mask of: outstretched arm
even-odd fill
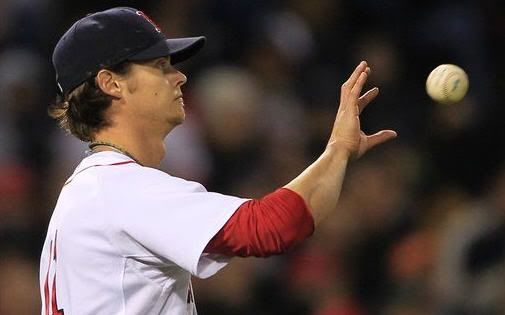
[[[310,166],[282,189],[276,191],[259,200],[252,200],[243,204],[207,246],[205,252],[236,256],[259,256],[263,257],[282,253],[297,245],[312,234],[314,228],[326,218],[328,214],[336,208],[348,162],[361,156],[374,146],[396,137],[396,131],[384,130],[372,135],[367,135],[361,131],[359,117],[361,112],[378,94],[378,88],[373,88],[360,97],[362,89],[370,72],[366,62],[361,62],[341,88],[340,104],[328,144],[322,155]]]
[[[340,103],[330,138],[325,150],[317,160],[298,176],[289,183],[285,187],[298,193],[304,199],[313,215],[315,226],[324,220],[331,211],[335,210],[338,202],[348,162],[360,157],[373,147],[386,141],[396,137],[396,132],[391,130],[383,130],[372,135],[367,135],[361,130],[359,116],[362,111],[378,94],[378,88],[373,88],[361,96],[363,87],[367,80],[370,70],[366,62],[362,61],[356,68],[349,78],[341,87]]]

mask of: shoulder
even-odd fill
[[[116,189],[120,187],[143,190],[155,191],[159,190],[166,193],[189,192],[205,192],[206,190],[202,184],[195,182],[172,176],[165,172],[157,169],[141,166],[137,164],[133,164],[126,167],[110,169],[104,172],[100,172],[101,183],[105,186],[110,186],[109,183]]]
[[[84,159],[67,181],[67,184],[78,184],[82,189],[82,185],[93,186],[93,190],[98,189],[104,191],[128,191],[132,192],[147,189],[151,190],[156,189],[161,189],[165,192],[205,192],[206,190],[201,184],[172,176],[160,170],[153,168],[141,166],[130,159],[118,153],[108,151],[95,154]]]

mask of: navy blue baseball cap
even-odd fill
[[[53,63],[56,73],[56,79],[60,92],[65,95],[73,90],[88,79],[96,75],[101,69],[113,66],[125,61],[138,61],[170,56],[172,65],[185,60],[197,53],[203,46],[205,42],[205,37],[195,37],[167,39],[160,29],[146,14],[134,8],[124,7],[117,7],[104,11],[90,14],[73,24],[57,43],[53,55]]]

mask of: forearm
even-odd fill
[[[338,202],[349,158],[349,154],[344,150],[339,149],[337,145],[329,145],[322,155],[317,160],[298,176],[285,186],[286,187],[298,193],[305,201],[313,216],[315,227],[326,218],[330,212],[335,210]]]

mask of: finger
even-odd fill
[[[358,100],[359,96],[360,95],[364,85],[366,83],[368,76],[366,72],[361,72],[361,73],[353,88],[351,89],[351,93],[353,97],[355,97],[356,100]]]
[[[359,113],[361,113],[364,109],[372,100],[376,98],[379,93],[379,91],[378,87],[373,87],[375,88],[371,89],[361,96],[358,101]]]
[[[378,145],[395,138],[397,137],[397,133],[395,131],[391,130],[383,130],[381,131],[376,133],[372,135],[367,136],[368,144],[368,149],[370,149]]]
[[[355,69],[345,84],[347,86],[351,88],[353,88],[359,78],[361,73],[366,69],[367,65],[366,61],[361,61]]]
[[[359,96],[361,93],[363,87],[367,79],[367,73],[363,71],[360,75],[354,86],[351,90],[348,96],[347,100],[343,105],[344,110],[350,110],[351,115],[359,115],[360,110],[358,105],[359,101]]]

